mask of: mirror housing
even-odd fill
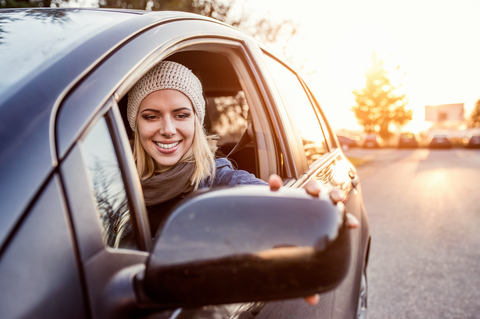
[[[320,198],[314,198],[303,190],[283,188],[274,193],[264,186],[241,186],[232,188],[199,192],[174,210],[159,233],[148,261],[142,286],[149,299],[164,306],[181,307],[282,299],[306,296],[332,289],[341,283],[348,271],[350,263],[350,241],[349,232],[344,226],[345,221],[343,203],[334,205],[327,194],[321,194]]]

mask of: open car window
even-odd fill
[[[207,134],[218,135],[216,158],[227,157],[235,168],[247,171],[259,178],[262,178],[258,155],[257,136],[256,132],[261,132],[261,128],[255,126],[252,110],[247,93],[242,85],[238,74],[234,64],[227,53],[222,52],[196,51],[183,51],[175,53],[169,56],[165,60],[177,62],[189,68],[199,79],[202,84],[204,96],[206,103],[205,127]],[[125,127],[132,141],[133,135],[126,121],[127,94],[118,102],[124,118]],[[244,142],[232,152],[234,148],[242,138]]]

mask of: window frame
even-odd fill
[[[288,137],[288,142],[291,148],[295,146],[300,154],[301,160],[296,159],[295,164],[298,168],[298,172],[300,173],[299,181],[304,181],[307,177],[309,172],[323,164],[330,156],[332,149],[330,146],[330,142],[325,136],[324,128],[320,120],[320,116],[324,114],[319,111],[317,103],[310,91],[298,73],[282,61],[266,50],[262,49],[263,55],[270,58],[284,67],[296,77],[303,89],[317,118],[327,150],[327,152],[309,166],[308,163],[302,141],[297,128],[297,124],[294,119],[290,105],[285,100],[284,96],[280,93],[280,89],[270,72],[271,72],[265,60],[266,67],[270,74],[272,81],[282,103],[285,112],[282,117],[285,117],[284,121],[293,128],[292,132],[294,139]]]
[[[266,109],[267,102],[258,74],[257,67],[245,42],[240,39],[221,39],[210,36],[203,36],[195,39],[186,39],[167,49],[160,47],[143,61],[120,85],[114,94],[115,99],[117,102],[124,97],[137,81],[153,67],[173,54],[180,52],[195,51],[205,51],[222,54],[226,55],[235,71],[244,92],[252,119],[255,136],[256,156],[258,174],[257,178],[267,181],[269,176],[273,173],[280,174],[281,169],[278,145],[275,143],[273,125],[269,119],[271,118]]]
[[[110,98],[96,115],[82,134],[77,143],[81,144],[93,128],[101,119],[105,119],[112,142],[122,177],[131,215],[132,226],[135,230],[135,239],[137,243],[139,251],[144,251],[149,252],[152,245],[151,234],[147,215],[139,180],[130,146],[129,146],[127,134],[123,126],[123,121],[117,104],[114,98]],[[118,250],[105,245],[106,249],[110,251]],[[85,160],[83,160],[85,170],[88,171]],[[95,204],[95,209],[98,209]],[[83,151],[81,151],[83,158]]]

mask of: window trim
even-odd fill
[[[152,245],[152,237],[147,213],[142,190],[139,186],[140,181],[135,164],[131,148],[128,141],[128,137],[123,122],[122,117],[117,104],[113,97],[106,103],[111,103],[111,108],[107,114],[106,118],[119,164],[127,195],[129,201],[132,220],[132,226],[136,228],[136,239],[140,250],[149,252]]]

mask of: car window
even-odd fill
[[[310,165],[318,159],[324,154],[328,152],[326,141],[316,113],[307,94],[297,76],[297,75],[281,64],[267,55],[265,55],[268,66],[275,80],[277,86],[284,99],[288,104],[291,113],[297,129],[300,134],[308,164]]]
[[[138,249],[135,238],[130,216],[130,208],[121,172],[108,126],[105,118],[101,118],[89,132],[83,140],[81,146],[82,151],[89,175],[92,189],[92,193],[96,204],[99,222],[102,232],[105,245],[112,248],[121,248]]]
[[[243,134],[246,130],[248,125],[249,108],[243,91],[239,91],[236,95],[229,95],[214,97],[207,97],[207,110],[206,115],[210,123],[210,128],[211,132],[219,136],[218,144],[223,146],[238,142]]]
[[[259,170],[257,160],[256,138],[253,132],[254,125],[251,115],[251,110],[244,87],[245,82],[250,80],[246,78],[241,79],[235,66],[239,66],[242,62],[238,61],[237,52],[233,51],[218,52],[200,51],[191,51],[177,52],[167,59],[179,63],[190,69],[201,81],[206,103],[205,126],[207,133],[218,135],[217,146],[218,144],[217,157],[223,157],[227,156],[236,168],[245,170],[259,177]],[[241,147],[236,149],[234,153],[230,154],[232,150],[245,134],[249,134],[249,142]]]

